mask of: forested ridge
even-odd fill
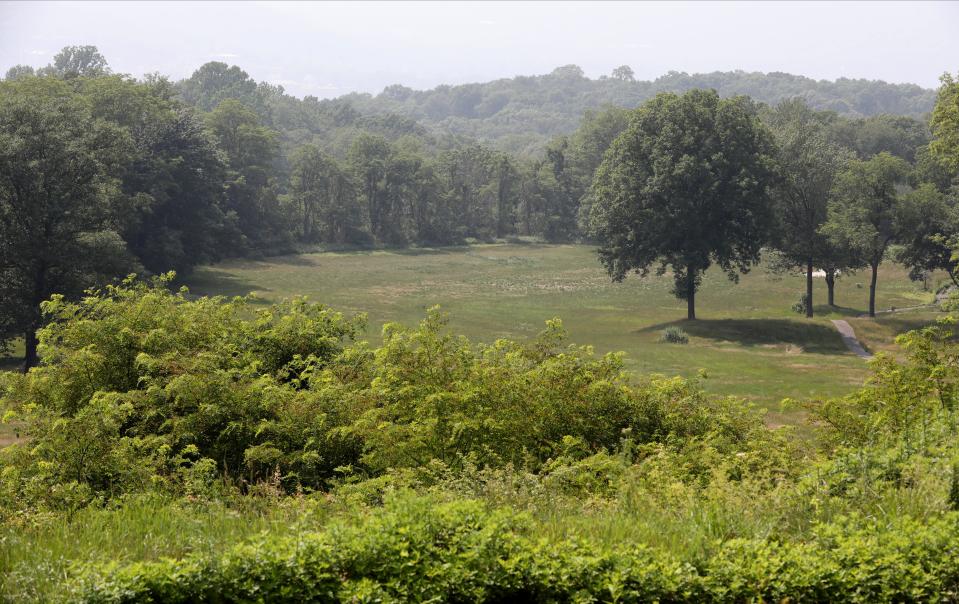
[[[661,92],[681,93],[693,89],[715,89],[723,97],[745,95],[770,106],[787,99],[802,98],[813,109],[831,111],[852,118],[890,114],[921,118],[930,112],[935,101],[935,91],[912,84],[894,84],[873,80],[841,78],[835,81],[820,80],[779,72],[767,73],[738,71],[697,74],[671,72],[651,81],[636,80],[628,66],[620,66],[609,75],[590,80],[577,65],[566,65],[544,75],[522,76],[488,82],[438,87],[428,90],[415,90],[399,85],[389,86],[377,95],[351,94],[342,97],[364,113],[393,113],[415,119],[437,133],[448,132],[471,137],[500,149],[522,154],[540,153],[551,138],[572,133],[579,124],[584,113],[607,105],[634,108]]]

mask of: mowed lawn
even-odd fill
[[[697,322],[685,322],[685,303],[670,294],[671,277],[629,277],[622,283],[611,283],[598,261],[593,247],[578,245],[500,244],[441,249],[315,253],[271,258],[260,261],[238,260],[199,268],[186,281],[194,294],[244,295],[252,291],[263,304],[300,294],[348,313],[368,313],[370,327],[367,338],[376,341],[383,322],[417,323],[430,306],[439,304],[450,317],[451,328],[481,342],[503,337],[524,339],[535,335],[552,316],[561,318],[574,343],[594,345],[596,352],[625,351],[628,367],[638,372],[693,375],[704,368],[710,392],[742,396],[768,408],[774,422],[784,398],[800,400],[846,393],[861,383],[867,372],[866,363],[848,352],[828,319],[845,317],[861,332],[867,348],[891,351],[894,334],[933,320],[938,313],[923,310],[892,314],[874,320],[853,318],[865,311],[868,299],[867,273],[841,277],[837,287],[837,311],[827,312],[824,283],[817,278],[815,295],[820,316],[810,322],[790,309],[805,288],[801,275],[781,276],[758,267],[734,284],[719,270],[708,271],[697,299]],[[889,263],[881,269],[878,309],[899,308],[931,302],[934,296],[908,280],[902,267]],[[667,325],[679,325],[692,336],[688,345],[658,343],[659,334]]]

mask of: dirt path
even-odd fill
[[[873,355],[867,352],[864,348],[861,343],[856,337],[853,328],[844,320],[833,320],[831,321],[838,331],[843,341],[847,348],[861,358],[866,359],[871,359]]]

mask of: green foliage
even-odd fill
[[[136,82],[120,76],[81,78],[76,83],[80,97],[90,104],[94,116],[120,127],[130,138],[131,146],[122,166],[120,186],[122,197],[115,205],[115,219],[121,226],[121,233],[128,248],[148,270],[158,274],[170,270],[187,271],[195,264],[220,258],[230,249],[225,243],[234,234],[228,207],[224,207],[222,193],[227,167],[214,139],[194,112],[173,99],[170,84],[161,79],[150,82]]]
[[[817,404],[811,408],[826,424],[823,434],[833,442],[851,446],[887,446],[902,439],[911,453],[917,447],[924,448],[955,431],[956,398],[959,394],[959,348],[954,340],[953,321],[950,317],[935,325],[901,335],[897,340],[909,357],[904,364],[884,354],[873,361],[873,376],[862,389],[847,397]]]
[[[634,81],[628,66],[620,66],[612,78],[590,81],[578,66],[567,65],[546,76],[417,92],[395,85],[376,98],[357,94],[331,101],[287,96],[281,87],[255,81],[239,67],[214,62],[201,66],[190,78],[175,84],[156,74],[139,80],[112,74],[95,46],[65,47],[51,65],[38,71],[15,67],[7,77],[7,90],[25,90],[28,85],[81,106],[100,124],[114,128],[125,140],[108,169],[112,190],[100,225],[83,236],[98,252],[99,275],[80,270],[80,287],[44,288],[37,301],[56,291],[75,296],[80,289],[132,271],[123,247],[148,271],[157,274],[173,269],[185,274],[196,264],[225,257],[290,252],[297,243],[346,245],[445,245],[523,236],[567,243],[588,234],[594,200],[592,178],[613,140],[626,129],[630,108],[659,90],[687,90],[698,82],[726,97],[740,85],[766,100],[825,85],[784,75],[722,74],[695,76],[672,73],[652,84]],[[909,118],[882,114],[853,122],[825,111],[816,116],[817,129],[829,133],[827,148],[841,143],[865,157],[880,150],[925,162],[921,178],[934,180],[944,192],[952,175],[925,148],[923,124]],[[914,95],[922,90],[899,87],[867,102],[860,96],[840,113],[916,110],[909,102],[899,107],[896,94]],[[456,125],[463,116],[475,123],[505,119],[515,141],[480,129],[464,137]],[[537,139],[527,153],[509,156],[480,141],[497,142],[512,150],[532,140]],[[844,97],[869,83],[842,81],[830,93]],[[696,270],[685,278],[675,271],[685,296],[701,280]],[[835,269],[854,262],[849,254],[828,254],[820,252]],[[558,130],[546,125],[557,102],[567,114]],[[6,316],[3,331],[26,331],[23,317]],[[21,297],[30,286],[7,279]],[[37,300],[16,309],[29,308],[35,325]],[[813,107],[822,107],[823,98],[805,95]],[[43,174],[50,180],[59,179],[50,165]],[[536,131],[516,134],[517,124]],[[67,84],[54,94],[54,83]],[[806,170],[813,176],[831,172]]]
[[[546,76],[417,92],[395,85],[378,97],[298,100],[223,63],[209,63],[184,82],[114,76],[95,47],[68,47],[45,69],[13,68],[0,91],[0,337],[24,333],[29,363],[43,361],[24,375],[0,373],[0,408],[19,436],[0,455],[0,591],[10,600],[147,601],[924,601],[953,599],[959,588],[954,551],[959,550],[957,414],[959,359],[951,322],[901,336],[902,360],[878,354],[865,387],[845,397],[805,404],[812,419],[808,442],[765,426],[762,415],[739,400],[707,395],[699,379],[631,376],[620,355],[570,345],[558,318],[534,339],[477,344],[453,333],[436,307],[416,326],[387,323],[378,346],[358,340],[366,321],[299,298],[266,308],[249,299],[198,298],[168,289],[174,275],[81,291],[123,273],[135,258],[154,274],[231,254],[267,253],[299,242],[404,245],[524,236],[571,242],[590,228],[610,276],[671,270],[677,293],[690,301],[713,262],[734,279],[757,261],[760,247],[773,238],[787,264],[834,270],[872,264],[871,312],[879,261],[894,242],[914,275],[944,268],[954,279],[955,220],[949,145],[951,79],[945,78],[933,119],[934,143],[919,120],[889,114],[846,120],[834,113],[919,112],[927,91],[849,81],[815,83],[779,74],[671,74],[654,83],[636,82],[627,65],[597,83],[569,64]],[[743,85],[766,101],[805,92],[811,107],[794,100],[769,110],[729,93]],[[460,136],[464,133],[538,156],[517,158]],[[686,344],[689,335],[673,325],[661,340]],[[658,95],[637,111],[624,110],[658,91],[715,88]],[[657,351],[678,366],[683,348]],[[596,106],[571,135],[573,119]]]
[[[911,163],[915,161],[917,155],[930,141],[929,126],[925,119],[885,113],[865,118],[852,120],[833,119],[829,120],[829,129],[832,139],[843,146],[856,152],[860,159],[867,159],[880,153],[885,152]]]
[[[811,302],[806,294],[802,294],[797,302],[793,304],[791,308],[795,313],[799,314],[806,315],[809,308]]]
[[[696,381],[658,376],[630,380],[618,355],[594,356],[589,349],[565,346],[561,323],[552,320],[540,336],[526,344],[503,340],[480,346],[450,334],[435,308],[418,327],[385,326],[381,347],[352,342],[362,324],[301,300],[253,313],[244,300],[194,299],[166,290],[162,280],[152,286],[131,281],[70,303],[56,296],[43,307],[55,320],[40,332],[44,363],[25,376],[5,374],[0,388],[4,405],[28,423],[29,444],[0,450],[0,501],[6,531],[28,526],[37,548],[60,548],[51,521],[73,516],[81,528],[110,518],[134,520],[144,507],[129,493],[166,491],[196,505],[238,506],[209,518],[212,526],[234,533],[227,518],[241,512],[262,523],[262,506],[295,506],[306,530],[277,530],[224,547],[154,544],[177,557],[157,560],[155,554],[67,569],[66,561],[37,565],[19,538],[1,559],[7,594],[96,602],[152,601],[343,600],[372,597],[388,600],[669,601],[926,601],[953,592],[959,582],[951,552],[959,546],[959,520],[953,511],[958,353],[950,322],[901,337],[905,360],[877,356],[873,379],[855,395],[809,405],[822,449],[805,451],[785,430],[771,430],[739,400],[708,397]],[[137,519],[136,526],[108,529],[105,541],[133,531],[154,531],[160,519]],[[177,526],[182,515],[157,500],[165,524]],[[337,511],[329,525],[316,525],[326,512]],[[326,489],[306,498],[286,494]]]

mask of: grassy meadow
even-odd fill
[[[685,302],[670,294],[671,276],[628,277],[623,283],[611,283],[589,245],[490,244],[456,248],[309,253],[256,260],[236,260],[199,268],[185,281],[195,295],[244,295],[251,292],[264,304],[301,294],[343,311],[368,313],[370,339],[376,339],[383,322],[416,323],[430,306],[438,304],[449,314],[452,329],[483,342],[499,337],[526,338],[540,331],[548,318],[561,317],[573,343],[593,345],[598,352],[626,351],[627,366],[637,372],[694,375],[703,368],[710,392],[741,396],[769,409],[773,424],[784,411],[786,422],[796,411],[780,407],[782,398],[805,399],[842,394],[861,384],[867,369],[864,362],[846,350],[829,319],[847,318],[869,351],[894,351],[894,335],[932,320],[937,313],[922,309],[881,315],[878,319],[859,318],[868,304],[868,273],[850,274],[838,280],[835,310],[825,305],[826,288],[821,278],[816,280],[816,318],[810,322],[790,309],[805,289],[802,275],[778,275],[760,266],[734,284],[718,269],[708,271],[697,299],[697,322],[685,322]],[[903,308],[932,302],[934,296],[909,280],[901,267],[890,262],[881,269],[877,309]],[[677,324],[691,336],[688,345],[659,343],[662,329]]]

